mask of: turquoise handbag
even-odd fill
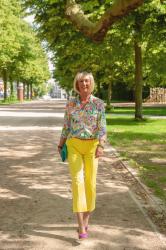
[[[67,147],[66,143],[65,143],[62,148],[61,151],[61,158],[63,162],[67,159],[68,152],[67,151]]]

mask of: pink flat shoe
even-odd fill
[[[79,239],[84,239],[88,238],[88,234],[86,233],[80,233],[79,235]]]

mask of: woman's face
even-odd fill
[[[85,76],[81,78],[78,82],[78,88],[81,96],[82,95],[89,95],[91,92],[91,82],[89,77],[87,76]]]

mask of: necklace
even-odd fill
[[[80,105],[81,109],[83,109],[89,101],[90,97],[90,95],[86,97],[86,100],[81,100],[81,96],[80,99]]]
[[[81,101],[81,104],[84,104],[88,102],[88,100],[84,100],[86,101]]]
[[[84,107],[85,107],[89,100],[85,100],[87,101],[81,101],[80,106],[82,110]]]
[[[82,100],[80,99],[81,104],[84,104],[88,102],[90,98],[90,94],[89,96],[87,96],[85,100]]]

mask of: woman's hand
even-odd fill
[[[62,146],[58,146],[58,150],[59,154],[61,154]]]
[[[60,138],[60,140],[58,146],[58,151],[60,155],[61,153],[61,151],[63,146],[66,141],[66,138]]]
[[[102,156],[103,154],[103,147],[100,146],[102,145],[97,145],[96,151],[95,154],[95,158],[98,158]]]

